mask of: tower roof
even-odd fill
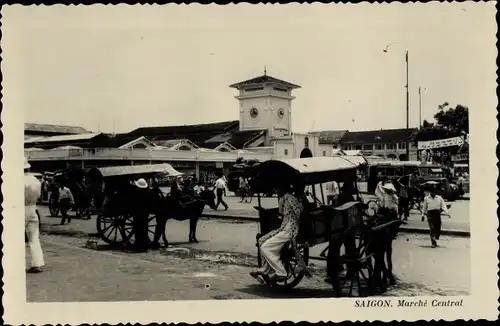
[[[230,85],[229,87],[234,88],[240,88],[240,87],[254,84],[273,83],[280,84],[284,86],[292,88],[292,89],[297,88],[301,88],[301,86],[282,80],[273,77],[266,74],[263,75],[258,77],[257,77],[244,81]]]

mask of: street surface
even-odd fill
[[[197,237],[200,242],[196,244],[187,244],[189,222],[167,221],[167,234],[171,248],[138,254],[114,250],[101,241],[95,246],[87,247],[87,234],[96,232],[95,215],[90,221],[74,218],[69,225],[59,226],[60,218],[49,217],[47,206],[40,209],[43,224],[41,238],[47,264],[44,272],[40,274],[27,274],[27,298],[29,302],[87,301],[162,300],[265,298],[277,298],[290,297],[297,298],[334,296],[330,286],[323,282],[325,261],[311,260],[314,275],[313,279],[304,279],[293,292],[285,294],[274,293],[247,275],[256,265],[255,235],[258,231],[258,224],[252,221],[237,221],[226,219],[201,219],[198,224]],[[399,284],[383,295],[413,296],[418,295],[456,295],[467,294],[470,289],[470,238],[442,236],[439,248],[431,249],[429,237],[423,234],[401,233],[395,241],[393,257],[395,275],[400,279]],[[226,197],[228,204],[232,207],[251,207],[257,203],[237,204],[238,198]],[[464,215],[468,215],[468,201],[454,202],[452,208],[464,204]],[[318,256],[324,245],[311,248],[311,256]],[[461,214],[459,209],[451,212],[454,219]],[[276,198],[263,200],[271,205]],[[447,218],[443,216],[443,225]]]

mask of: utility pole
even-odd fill
[[[406,158],[408,162],[410,158],[410,136],[411,138],[409,127],[409,57],[408,50],[406,50],[406,127],[408,135],[408,137],[406,147]]]
[[[407,49],[405,54],[406,72],[406,128],[408,136],[407,135],[406,144],[406,160],[409,161],[410,155],[410,143],[411,135],[409,127],[409,52]],[[400,43],[402,42],[392,42],[387,45],[383,51],[384,53],[388,53],[389,48],[391,45]]]
[[[422,114],[421,97],[421,89],[420,85],[418,89],[419,99],[419,130],[422,126]]]

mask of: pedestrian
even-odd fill
[[[42,268],[45,264],[39,237],[39,233],[40,221],[37,212],[36,204],[41,195],[41,184],[34,176],[27,173],[30,167],[30,165],[25,158],[24,166],[25,178],[25,235],[30,250],[31,260],[30,268],[26,269],[28,273],[38,273],[42,272]]]
[[[133,219],[134,223],[135,247],[136,251],[141,252],[147,252],[149,245],[149,227],[148,222],[149,214],[149,210],[152,204],[151,198],[151,193],[149,190],[149,185],[145,179],[141,178],[134,182],[135,189],[133,201],[134,199]]]
[[[228,182],[226,177],[222,172],[222,178],[225,184],[226,185],[228,184]],[[226,186],[225,186],[223,191],[223,195],[226,196],[227,196],[227,186]]]
[[[226,212],[228,208],[228,207],[227,203],[223,200],[223,195],[225,191],[226,187],[226,183],[224,180],[223,176],[220,177],[220,178],[216,180],[215,185],[216,190],[217,202],[215,208],[216,211],[221,203],[225,208]]]
[[[408,178],[406,177],[401,177],[396,181],[399,187],[398,196],[399,196],[398,201],[398,206],[399,218],[403,220],[408,220],[409,214],[409,192],[407,187],[408,183]]]
[[[387,183],[389,182],[389,180],[387,176],[383,176],[381,181],[377,184],[375,191],[375,196],[380,200],[382,200],[384,193],[384,191],[382,187]]]
[[[326,186],[327,204],[330,205],[338,205],[339,198],[340,192],[338,183],[335,181],[331,181],[326,184]]]
[[[462,175],[461,173],[458,174],[457,185],[459,189],[459,193],[461,197],[462,196],[465,194],[464,184],[465,186],[465,179]]]
[[[67,213],[74,203],[74,200],[72,192],[61,182],[59,186],[59,204],[62,217],[61,221],[61,225],[64,225],[67,218],[69,224],[71,221],[71,217]]]
[[[446,204],[443,198],[436,194],[436,190],[434,186],[428,186],[429,195],[424,198],[423,206],[422,219],[426,214],[430,232],[431,243],[433,248],[438,247],[437,240],[439,240],[440,235],[441,231],[441,222],[442,224],[441,215],[442,212],[450,218],[452,218],[448,211]]]
[[[383,191],[382,198],[380,202],[380,208],[379,212],[392,220],[398,219],[398,210],[399,202],[394,185],[389,182],[382,186]]]

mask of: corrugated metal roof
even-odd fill
[[[85,129],[78,126],[72,126],[56,125],[46,124],[24,123],[24,131],[37,132],[55,133],[68,134],[77,134],[90,133]]]
[[[83,140],[89,140],[93,138],[102,134],[103,133],[86,133],[82,134],[62,135],[47,137],[40,137],[32,138],[25,140],[25,144],[41,143],[54,142],[62,142],[66,141]]]

